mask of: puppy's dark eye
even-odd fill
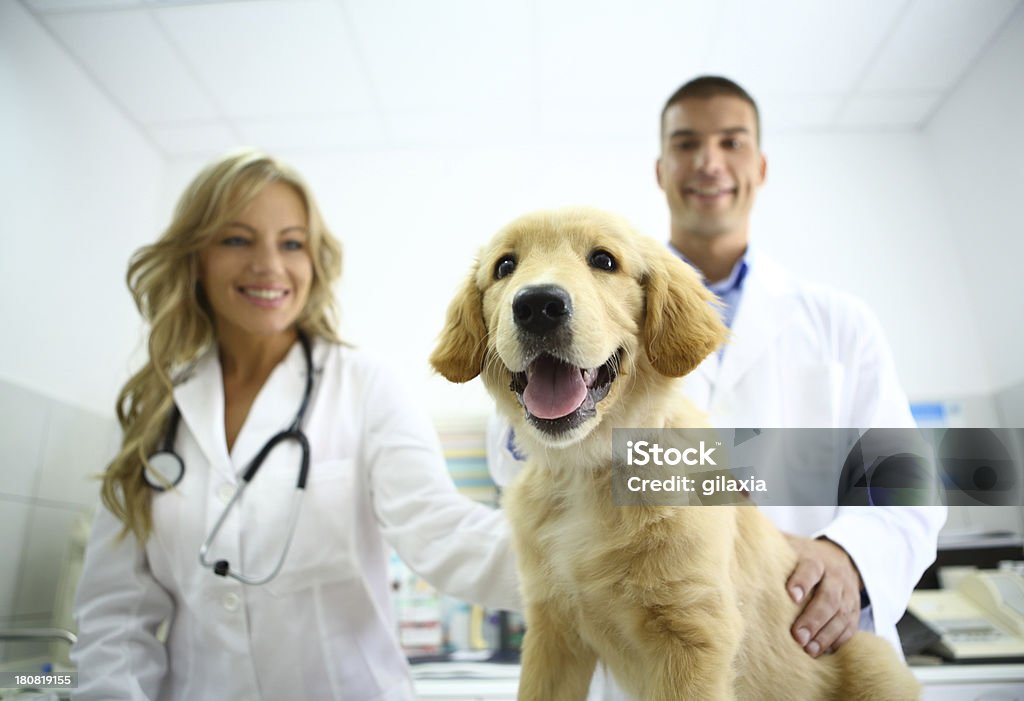
[[[617,263],[613,256],[606,251],[598,249],[592,252],[589,257],[588,261],[591,266],[597,269],[611,272],[617,269]]]
[[[516,264],[516,258],[512,255],[505,255],[499,259],[495,267],[494,274],[494,279],[499,280],[511,274],[515,270]]]

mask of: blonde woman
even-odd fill
[[[325,227],[310,190],[291,168],[263,154],[246,149],[224,157],[202,171],[183,194],[169,228],[158,241],[137,251],[128,269],[129,287],[150,329],[148,362],[123,388],[117,405],[124,443],[103,477],[102,495],[76,599],[79,640],[72,653],[79,672],[78,699],[411,699],[415,696],[390,614],[385,545],[389,543],[414,570],[452,595],[504,608],[517,607],[514,568],[501,515],[458,496],[450,482],[431,425],[391,378],[368,357],[340,343],[335,329],[332,287],[340,272],[341,248]],[[166,644],[156,633],[167,622]],[[305,490],[296,488],[305,471]]]

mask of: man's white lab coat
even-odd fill
[[[710,415],[715,427],[772,428],[913,428],[914,422],[881,327],[869,309],[859,300],[834,290],[799,281],[763,255],[752,258],[729,341],[723,353],[710,356],[684,380],[684,393]],[[938,532],[946,519],[946,507],[848,507],[808,506],[761,508],[783,531],[813,537],[824,535],[846,549],[858,567],[871,601],[870,610],[862,613],[862,627],[873,630],[899,648],[895,625],[903,613],[913,588],[935,555]],[[821,465],[822,474],[836,483],[841,464]]]

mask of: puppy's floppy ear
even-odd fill
[[[471,380],[481,373],[486,349],[487,330],[483,320],[482,297],[475,281],[476,266],[448,307],[445,325],[440,335],[438,343],[430,358],[430,362],[436,371],[450,381],[459,383]]]
[[[697,272],[653,241],[648,259],[650,267],[644,281],[646,292],[646,309],[643,330],[645,348],[652,365],[661,374],[672,377],[682,377],[694,369],[727,338],[728,332],[717,312],[717,300],[702,283]]]

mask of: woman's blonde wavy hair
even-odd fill
[[[121,388],[115,409],[123,432],[122,447],[103,475],[101,494],[104,505],[125,524],[122,536],[130,532],[143,543],[152,531],[151,502],[153,491],[144,481],[142,471],[164,435],[173,402],[174,377],[193,363],[216,341],[212,312],[199,285],[198,255],[225,226],[236,218],[266,185],[274,181],[290,185],[303,200],[308,217],[309,247],[314,273],[308,300],[296,326],[310,336],[340,342],[336,329],[337,310],[332,287],[341,274],[342,248],[326,227],[312,193],[300,175],[289,166],[261,152],[248,148],[234,151],[209,164],[193,180],[180,199],[169,227],[155,243],[141,247],[131,258],[126,279],[138,309],[149,326],[147,363]]]

